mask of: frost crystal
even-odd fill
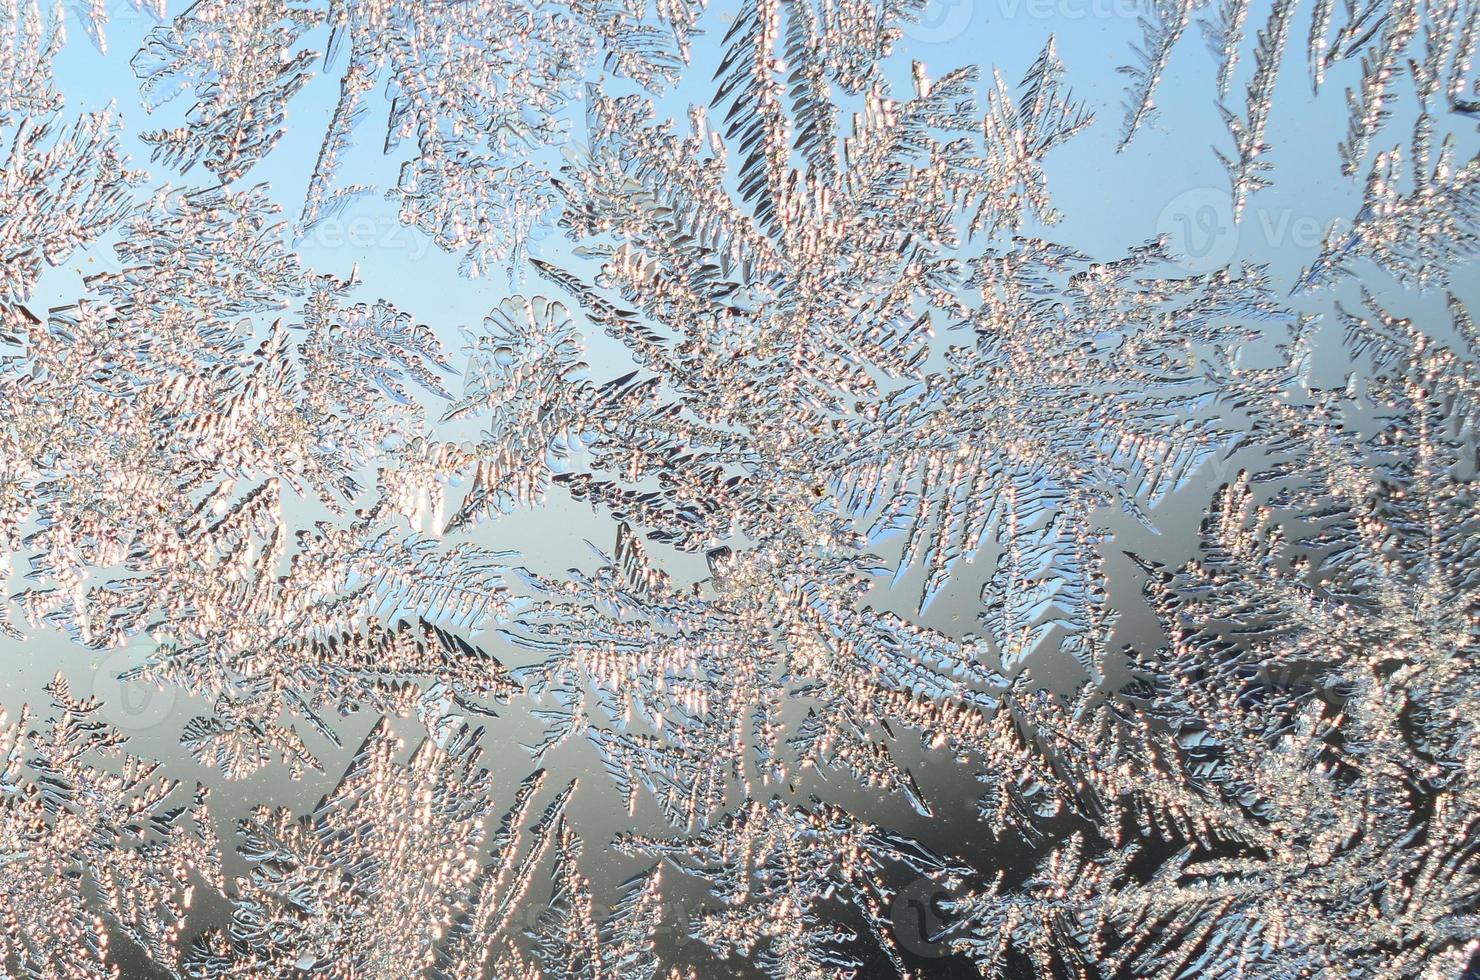
[[[283,135],[288,106],[308,83],[321,45],[323,65],[339,74],[339,96],[330,116],[299,220],[305,230],[370,187],[337,180],[372,89],[383,88],[391,102],[384,149],[392,153],[405,140],[412,147],[393,191],[402,221],[427,233],[442,249],[464,252],[464,272],[473,275],[517,255],[516,247],[548,207],[545,183],[524,159],[533,147],[554,145],[563,135],[562,112],[575,96],[586,65],[600,52],[609,67],[652,89],[673,81],[684,64],[699,5],[692,0],[623,6],[591,0],[566,3],[462,2],[340,2],[240,4],[229,0],[198,0],[169,25],[153,31],[133,62],[149,106],[157,108],[189,91],[195,100],[181,126],[147,135],[157,158],[186,170],[198,162],[224,183],[237,180],[271,152]]]
[[[0,166],[0,305],[27,300],[43,265],[58,266],[76,250],[94,240],[128,212],[129,186],[143,176],[128,169],[117,139],[118,126],[111,111],[88,113],[68,123],[51,75],[64,35],[59,11],[46,21],[36,5],[11,0],[0,6],[0,140],[7,144]]]
[[[884,912],[895,904],[896,891],[887,872],[901,870],[945,883],[968,871],[904,836],[873,826],[837,808],[815,802],[809,807],[789,807],[773,799],[768,805],[748,800],[734,816],[694,840],[623,839],[617,846],[637,853],[661,855],[709,883],[710,893],[722,903],[695,922],[693,934],[721,956],[743,955],[771,977],[790,978],[848,975],[863,964],[848,952],[848,944],[858,936],[848,927],[831,923],[823,916],[829,906],[843,906],[860,915],[872,940],[901,973],[905,969]]]
[[[1362,207],[1346,229],[1334,225],[1320,254],[1298,282],[1299,288],[1312,288],[1330,284],[1343,274],[1351,274],[1353,260],[1366,258],[1407,284],[1420,287],[1448,284],[1453,270],[1480,255],[1480,156],[1456,167],[1453,140],[1446,138],[1430,171],[1431,141],[1428,119],[1421,120],[1412,147],[1413,190],[1405,194],[1402,188],[1402,155],[1399,148],[1378,156],[1366,183]]]
[[[1315,0],[1309,6],[1307,53],[1311,84],[1318,94],[1331,71],[1347,60],[1361,64],[1356,86],[1347,88],[1348,131],[1337,149],[1343,174],[1354,175],[1366,160],[1374,140],[1393,117],[1396,79],[1407,70],[1434,80],[1433,111],[1468,116],[1476,112],[1471,74],[1480,13],[1476,0],[1363,0],[1343,4],[1338,19],[1335,0]],[[1214,5],[1202,0],[1152,0],[1137,18],[1142,38],[1130,46],[1135,62],[1120,69],[1130,77],[1120,148],[1125,149],[1156,111],[1156,94],[1190,22],[1200,15],[1202,34],[1217,61],[1216,90],[1219,108],[1235,145],[1233,155],[1214,150],[1230,175],[1235,220],[1241,215],[1251,193],[1269,184],[1266,135],[1286,47],[1298,4],[1293,0],[1271,3],[1267,23],[1257,34],[1245,113],[1241,118],[1224,103],[1236,73],[1251,0],[1226,0]]]
[[[284,494],[310,495],[333,510],[357,492],[356,474],[396,438],[409,453],[425,422],[407,385],[442,391],[435,374],[446,365],[431,331],[388,305],[344,304],[345,283],[307,275],[285,249],[260,190],[161,192],[140,212],[117,249],[122,270],[91,277],[91,297],[38,321],[19,307],[8,314],[17,351],[0,382],[14,413],[3,427],[7,536],[29,557],[34,585],[18,598],[30,622],[60,627],[88,646],[104,648],[146,631],[158,648],[141,675],[217,699],[223,716],[190,726],[185,738],[197,756],[239,776],[263,765],[269,744],[296,767],[314,760],[295,732],[274,723],[280,711],[303,717],[333,740],[323,708],[346,712],[362,702],[399,710],[431,710],[424,701],[502,696],[512,689],[496,661],[435,628],[475,626],[505,606],[497,557],[466,544],[446,550],[397,522],[388,498],[344,521],[301,529],[291,550]],[[291,327],[278,318],[257,334],[251,318],[297,301],[302,320]],[[392,636],[374,622],[420,617],[429,627]],[[436,681],[422,696],[398,687],[421,675]]]
[[[1110,974],[1282,976],[1356,969],[1363,975],[1458,974],[1471,954],[1464,946],[1474,934],[1475,724],[1456,708],[1477,698],[1475,575],[1480,571],[1474,486],[1453,474],[1474,461],[1476,335],[1467,311],[1451,299],[1459,347],[1448,348],[1378,309],[1371,320],[1343,312],[1354,352],[1376,362],[1369,393],[1313,392],[1308,402],[1284,407],[1267,422],[1278,465],[1263,478],[1299,476],[1270,496],[1245,474],[1221,490],[1203,525],[1200,557],[1171,574],[1152,566],[1146,593],[1168,629],[1170,643],[1140,660],[1141,679],[1107,701],[1083,698],[1071,716],[1035,697],[1019,715],[1020,723],[1050,739],[1044,763],[1032,739],[1001,738],[1015,753],[1000,753],[994,772],[1022,774],[1005,790],[1018,800],[1055,799],[1093,827],[1097,852],[1078,834],[1044,860],[1025,893],[992,889],[957,901],[952,941],[990,974],[1016,943],[1044,971],[1100,962]]]
[[[99,719],[97,699],[76,699],[60,675],[47,688],[55,715],[41,728],[27,710],[11,725],[0,712],[0,750],[6,763],[0,771],[0,892],[5,904],[0,916],[0,951],[8,975],[29,978],[109,978],[118,976],[109,936],[122,935],[163,967],[177,969],[181,961],[180,943],[194,893],[202,884],[219,887],[220,871],[217,845],[205,809],[205,792],[198,790],[188,811],[179,805],[179,783],[162,776],[159,765],[121,752],[125,737]]]
[[[52,705],[0,723],[0,977],[686,980],[723,975],[818,980],[943,976],[1109,978],[1462,977],[1480,972],[1480,347],[1469,274],[1480,251],[1479,0],[1143,0],[1119,134],[1077,17],[984,30],[975,7],[894,0],[480,0],[198,0],[194,4],[0,1],[0,618],[8,702]],[[381,242],[331,244],[329,219],[373,223],[391,212],[440,248],[411,270]],[[1145,131],[1209,131],[1217,158],[1183,159]],[[158,121],[141,130],[114,89],[122,80]],[[368,124],[388,161],[354,146]],[[141,155],[192,184],[133,169]]]
[[[291,975],[295,970],[344,977],[422,974],[434,965],[444,942],[459,940],[464,915],[492,898],[497,885],[519,890],[526,886],[513,836],[544,776],[537,773],[521,788],[518,801],[491,842],[486,830],[488,771],[477,768],[479,732],[464,728],[451,735],[444,747],[425,740],[403,765],[396,758],[402,745],[383,722],[367,737],[339,782],[312,813],[296,820],[288,810],[260,808],[239,824],[240,850],[253,870],[233,884],[231,924],[226,931],[204,934],[192,950],[192,977]],[[535,832],[543,839],[551,816],[547,814]],[[481,856],[490,844],[493,857],[486,863]]]

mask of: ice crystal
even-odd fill
[[[6,763],[0,773],[0,888],[5,911],[0,912],[0,957],[8,976],[31,978],[111,978],[119,975],[109,940],[122,935],[165,968],[178,968],[183,958],[179,944],[196,889],[220,884],[218,849],[200,790],[188,811],[180,805],[179,782],[163,777],[160,765],[123,753],[124,736],[99,719],[99,701],[75,698],[59,674],[47,688],[53,699],[51,719],[40,728],[27,710],[11,725],[0,712],[0,750]]]
[[[0,76],[0,123],[11,125],[28,116],[42,116],[61,108],[65,101],[55,87],[52,73],[54,61],[65,39],[60,8],[54,10],[49,17],[43,17],[39,2],[23,3],[18,0],[9,0],[0,9]]]
[[[1309,289],[1331,284],[1341,275],[1352,273],[1354,260],[1367,259],[1405,283],[1419,287],[1447,284],[1453,271],[1480,254],[1480,156],[1457,165],[1454,160],[1455,143],[1446,136],[1431,167],[1432,147],[1431,121],[1426,117],[1420,119],[1412,144],[1412,189],[1404,192],[1401,148],[1379,154],[1367,179],[1362,206],[1348,226],[1334,225],[1319,255],[1301,277],[1297,288]]]
[[[51,72],[64,36],[59,10],[46,20],[37,6],[12,0],[0,6],[0,139],[8,145],[0,167],[0,304],[27,300],[43,265],[57,266],[79,248],[102,235],[128,211],[130,185],[142,175],[129,169],[117,139],[118,125],[111,111],[86,113],[70,123],[64,118],[64,101],[55,87]]]
[[[273,723],[280,709],[305,718],[333,740],[323,709],[345,712],[362,703],[421,714],[434,724],[449,705],[501,696],[511,689],[497,662],[436,628],[474,627],[505,606],[498,557],[466,544],[449,549],[405,526],[386,495],[346,520],[294,531],[284,507],[287,491],[336,510],[358,494],[357,471],[382,457],[387,443],[412,453],[425,424],[408,384],[439,394],[443,356],[431,332],[387,304],[347,304],[347,283],[307,274],[285,247],[260,191],[161,192],[140,212],[117,249],[121,269],[89,278],[91,297],[38,321],[19,308],[7,317],[17,351],[0,382],[12,411],[3,427],[6,535],[30,556],[32,587],[18,598],[31,623],[59,626],[85,645],[104,648],[146,631],[159,646],[141,676],[222,700],[223,717],[198,721],[185,734],[194,752],[236,775],[261,766],[268,742],[297,766],[313,760],[296,733]],[[279,319],[255,336],[251,319],[295,303],[302,319],[291,327]],[[390,632],[375,623],[419,619],[428,627]],[[430,678],[420,695],[404,687],[416,677]]]
[[[512,638],[521,645],[551,652],[542,663],[515,672],[529,690],[554,705],[539,712],[548,726],[537,756],[572,735],[586,735],[631,806],[639,785],[648,788],[669,820],[682,825],[705,820],[738,789],[757,781],[782,782],[799,764],[843,768],[865,783],[905,794],[917,809],[926,810],[912,775],[892,759],[887,744],[872,731],[869,719],[888,716],[926,730],[965,724],[993,703],[994,674],[974,665],[969,649],[894,616],[854,608],[861,585],[845,560],[795,556],[797,542],[785,539],[749,552],[713,555],[714,575],[702,593],[681,591],[648,563],[640,543],[624,525],[615,557],[596,574],[565,584],[534,581],[543,599],[520,613]],[[802,698],[816,701],[789,744],[782,745],[784,705]],[[771,571],[781,553],[796,563],[784,579]]]
[[[1216,399],[1197,351],[1225,350],[1250,336],[1249,322],[1291,319],[1271,298],[1267,283],[1257,268],[1198,277],[1176,276],[1159,242],[1112,263],[1095,262],[1061,245],[1026,239],[973,258],[965,286],[979,293],[981,305],[966,311],[960,325],[976,332],[976,345],[950,352],[949,369],[880,399],[851,424],[838,481],[851,511],[870,517],[877,534],[898,528],[906,539],[897,574],[918,563],[926,567],[921,604],[929,601],[955,567],[971,561],[991,527],[1013,532],[1009,511],[1031,514],[1059,511],[1061,533],[1085,543],[1095,507],[1108,503],[1137,515],[1160,501],[1230,436],[1217,418],[1198,411]]]
[[[1475,112],[1469,75],[1476,46],[1480,7],[1474,0],[1368,0],[1340,5],[1344,16],[1338,21],[1335,0],[1316,0],[1310,7],[1307,50],[1312,85],[1318,93],[1332,68],[1344,61],[1360,61],[1360,77],[1355,88],[1347,88],[1348,128],[1337,150],[1344,175],[1356,174],[1369,154],[1374,140],[1391,119],[1397,79],[1406,67],[1418,71],[1420,63],[1438,82],[1445,98],[1435,101],[1434,111],[1467,116]],[[1205,41],[1217,60],[1216,87],[1219,108],[1234,144],[1232,154],[1214,149],[1229,174],[1235,219],[1240,216],[1250,195],[1268,183],[1270,145],[1265,138],[1287,43],[1298,3],[1272,2],[1266,25],[1257,33],[1253,71],[1246,88],[1246,108],[1242,118],[1224,103],[1237,71],[1250,5],[1249,0],[1227,0],[1213,5],[1203,0],[1153,0],[1137,18],[1142,38],[1131,46],[1135,62],[1120,69],[1130,77],[1120,147],[1126,148],[1156,110],[1156,92],[1189,25],[1198,15]]]
[[[0,301],[16,302],[27,298],[43,265],[58,266],[81,246],[102,235],[128,211],[128,185],[138,178],[117,150],[114,120],[109,112],[87,114],[69,127],[58,128],[54,120],[36,124],[27,119],[14,130],[9,154],[0,173],[0,193],[8,207],[3,223],[4,272],[0,274]]]
[[[1232,178],[1233,212],[1236,221],[1241,215],[1251,193],[1268,183],[1259,173],[1269,168],[1269,164],[1261,158],[1269,148],[1264,139],[1272,103],[1274,88],[1296,4],[1293,0],[1282,0],[1274,4],[1267,25],[1259,34],[1255,58],[1255,71],[1247,90],[1247,115],[1241,121],[1225,108],[1224,114],[1236,147],[1236,161],[1218,154]],[[1232,56],[1224,64],[1231,73]],[[1226,73],[1219,77],[1226,87]]]
[[[1035,238],[991,247],[990,232],[1022,222],[1022,201],[1051,218],[1037,174],[1020,169],[1084,122],[1057,84],[1060,67],[1050,44],[1032,67],[1015,107],[997,83],[978,156],[962,140],[934,143],[931,131],[965,127],[964,75],[933,82],[917,71],[912,98],[896,105],[881,94],[838,154],[819,121],[796,131],[793,157],[781,101],[751,75],[731,74],[725,96],[762,103],[744,115],[739,164],[699,112],[686,140],[634,113],[637,102],[597,98],[592,160],[566,183],[567,219],[606,263],[592,283],[545,262],[538,267],[631,352],[639,370],[595,386],[564,308],[548,300],[515,300],[490,317],[475,343],[468,392],[452,412],[486,411],[493,423],[478,449],[472,516],[502,511],[558,485],[620,521],[615,551],[564,581],[528,576],[536,601],[515,613],[505,636],[544,657],[514,674],[542,703],[536,757],[583,735],[634,812],[644,789],[673,824],[702,827],[738,797],[812,769],[835,770],[933,813],[889,726],[915,729],[925,747],[984,752],[1003,676],[1053,645],[1098,678],[1114,618],[1100,581],[1104,512],[1119,511],[1140,520],[1236,435],[1219,416],[1220,392],[1244,394],[1221,364],[1258,324],[1290,321],[1258,269],[1179,276],[1158,242],[1110,264]],[[997,548],[996,571],[980,582],[988,639],[955,638],[871,606],[869,588],[916,573],[922,609],[986,546]],[[974,346],[945,349],[940,370],[921,370],[933,346],[919,304],[974,336]],[[650,549],[704,550],[710,574],[689,589],[661,569]],[[808,113],[822,63],[796,72],[798,114]],[[783,32],[736,28],[738,50]],[[892,266],[877,260],[889,242],[916,241]],[[793,64],[807,65],[804,32],[788,44]],[[985,233],[967,255],[956,222]],[[739,202],[724,187],[725,173],[737,174]],[[763,3],[746,16],[782,18]],[[934,210],[917,204],[922,184]]]
[[[339,72],[339,96],[328,123],[298,225],[305,230],[369,187],[341,183],[338,176],[374,87],[384,88],[391,103],[384,150],[394,153],[403,141],[412,146],[391,197],[399,202],[401,221],[426,233],[444,250],[464,252],[464,269],[471,276],[510,258],[549,206],[539,168],[524,162],[532,147],[555,145],[564,135],[563,111],[577,94],[585,68],[599,53],[610,68],[651,89],[673,81],[684,64],[700,4],[689,0],[628,6],[591,0],[530,5],[498,0],[477,3],[339,2],[241,4],[225,0],[198,0],[169,24],[154,31],[133,61],[148,107],[157,108],[189,91],[194,100],[182,125],[150,134],[157,158],[186,170],[198,162],[224,183],[239,179],[272,150],[282,136],[289,104],[309,82],[321,47],[324,67]]]
[[[472,453],[449,454],[443,465],[473,466],[473,482],[456,514],[448,521],[448,531],[457,530],[489,516],[541,501],[557,468],[581,445],[580,431],[596,394],[584,382],[581,342],[565,305],[540,298],[508,300],[485,319],[481,334],[469,333],[464,394],[444,413],[443,422],[469,417],[487,418],[489,428]]]
[[[744,956],[771,977],[793,979],[852,975],[863,964],[850,949],[859,935],[851,928],[823,917],[830,905],[859,915],[871,941],[901,973],[905,970],[888,915],[896,897],[898,874],[953,884],[970,869],[955,864],[916,841],[860,820],[840,808],[815,802],[810,806],[788,806],[774,799],[768,803],[747,800],[733,816],[696,838],[674,840],[632,837],[617,842],[621,849],[664,857],[703,880],[720,906],[701,915],[693,925],[694,935],[722,957]]]
[[[191,953],[190,975],[204,978],[289,975],[297,970],[332,977],[432,975],[433,966],[473,954],[474,965],[488,950],[468,947],[470,917],[483,917],[503,906],[504,916],[529,883],[529,855],[520,852],[515,836],[545,775],[537,772],[520,788],[515,805],[492,838],[487,831],[489,772],[477,767],[479,731],[461,727],[441,745],[425,740],[404,763],[397,760],[402,744],[383,722],[366,739],[336,786],[311,814],[297,819],[286,809],[259,808],[239,825],[240,850],[252,869],[232,884],[230,926],[200,936]],[[536,827],[535,857],[549,845],[550,824],[564,797],[559,797]],[[480,975],[465,965],[450,965],[448,976]],[[495,933],[474,933],[471,939],[484,941]]]
[[[589,980],[630,977],[646,980],[659,976],[660,966],[653,940],[661,925],[663,900],[659,867],[624,881],[619,899],[603,922],[593,906],[590,883],[578,868],[583,844],[571,829],[565,816],[561,816],[556,837],[551,900],[539,913],[527,935],[533,940],[535,967],[511,944],[500,959],[497,970],[499,976],[557,976]]]
[[[1453,708],[1476,697],[1475,488],[1463,471],[1474,464],[1476,334],[1464,306],[1452,300],[1457,347],[1448,347],[1375,307],[1371,318],[1343,313],[1355,351],[1377,362],[1368,392],[1315,392],[1269,419],[1278,465],[1264,477],[1299,475],[1268,498],[1247,475],[1223,488],[1203,524],[1201,556],[1171,574],[1152,567],[1147,593],[1169,630],[1168,646],[1141,659],[1143,678],[1108,703],[1089,696],[1070,715],[1038,694],[1018,717],[1046,740],[1002,738],[998,772],[1011,781],[999,807],[1024,799],[1024,780],[1092,826],[1095,846],[1080,835],[1053,850],[1023,890],[992,889],[958,900],[952,940],[990,975],[1016,945],[1043,971],[1059,968],[1156,975],[1280,976],[1354,969],[1365,975],[1455,974],[1464,968],[1475,926],[1473,722]],[[1012,759],[1031,760],[1014,774]]]
[[[1125,149],[1155,108],[1154,94],[1162,79],[1173,51],[1185,32],[1198,5],[1197,0],[1152,0],[1138,19],[1142,39],[1131,47],[1137,63],[1120,68],[1131,80],[1126,94],[1125,115],[1119,147]],[[1231,71],[1233,53],[1229,50],[1231,43],[1235,49],[1238,36],[1233,27],[1245,14],[1235,7],[1230,14],[1225,7],[1219,9],[1225,21],[1224,27],[1209,30],[1215,48]],[[1219,89],[1226,89],[1227,82],[1220,71]]]
[[[1161,282],[1141,293],[1132,278],[1161,259],[1157,248],[1108,271],[1067,250],[1029,241],[1016,260],[989,252],[965,281],[957,275],[958,222],[988,232],[1017,226],[1026,207],[1051,220],[1037,160],[1084,124],[1085,115],[1060,88],[1061,67],[1050,44],[1031,68],[1014,105],[999,78],[983,125],[969,117],[968,72],[932,81],[917,71],[911,98],[895,104],[875,82],[853,135],[841,140],[831,117],[818,115],[830,52],[813,34],[806,8],[755,4],[736,24],[720,82],[742,158],[730,171],[728,143],[696,109],[692,134],[681,139],[630,99],[595,99],[592,159],[564,185],[569,223],[593,241],[586,253],[607,260],[594,284],[543,261],[539,270],[579,298],[587,317],[627,346],[640,369],[599,386],[590,383],[564,309],[551,301],[514,301],[489,319],[473,353],[476,372],[455,412],[489,411],[494,424],[480,449],[471,503],[483,514],[542,493],[549,480],[622,522],[616,552],[598,573],[569,584],[531,579],[540,602],[518,613],[509,637],[550,657],[518,673],[531,692],[554,701],[540,753],[583,729],[628,799],[644,784],[675,823],[703,821],[738,788],[785,779],[795,763],[843,768],[863,783],[899,792],[927,813],[914,779],[864,721],[887,714],[923,731],[928,742],[992,706],[999,677],[976,663],[976,647],[858,604],[879,564],[860,525],[897,519],[872,513],[871,500],[901,497],[924,470],[924,501],[899,572],[919,560],[938,494],[970,496],[970,478],[942,488],[937,470],[994,403],[993,379],[969,353],[957,354],[947,375],[922,378],[931,321],[913,308],[923,300],[990,333],[1042,300],[1009,281],[1013,261],[1086,268],[1083,303],[1114,315],[1142,346],[1113,334],[1094,352],[1064,326],[1063,344],[1083,351],[1086,386],[1109,389],[1122,369],[1137,389],[1115,420],[1162,419],[1180,403],[1140,392],[1167,358],[1164,342],[1197,343],[1210,319],[1270,314],[1258,274]],[[1142,474],[1134,432],[1106,429],[1089,451],[1108,470],[1125,465],[1132,494],[1173,484],[1199,454],[1195,430],[1164,473]],[[940,516],[927,599],[957,560],[970,556],[991,513],[972,511],[962,532],[957,507]],[[785,32],[792,59],[800,172],[790,170],[786,115],[762,52]],[[660,547],[705,551],[712,574],[690,595],[650,563],[642,537]],[[1027,482],[1059,447],[1029,450],[1023,467],[1003,470],[996,442],[981,448],[982,481]],[[784,745],[780,708],[801,696],[818,702]],[[975,314],[950,286],[977,286],[995,305]],[[869,465],[894,455],[894,434],[913,443],[901,467]],[[961,138],[938,142],[933,132],[981,132],[980,156]],[[550,469],[578,449],[589,470]],[[1058,343],[1057,322],[1021,342]],[[911,248],[885,264],[877,256],[913,239]],[[737,174],[740,201],[723,186],[726,172]],[[1043,424],[1028,418],[1003,441]],[[638,719],[649,732],[622,730]]]
[[[961,224],[988,235],[1024,222],[1024,204],[1051,220],[1036,160],[1086,122],[1061,85],[1052,43],[1031,67],[1015,106],[999,80],[989,102],[980,155],[930,134],[968,128],[967,73],[932,81],[918,73],[910,100],[896,105],[875,86],[870,111],[840,148],[830,119],[813,114],[827,65],[805,9],[757,4],[736,26],[720,94],[741,108],[739,202],[724,187],[729,145],[697,112],[688,139],[648,123],[633,99],[596,99],[591,163],[570,173],[566,219],[606,264],[593,284],[543,261],[539,270],[578,298],[589,318],[627,346],[639,371],[593,386],[567,311],[554,301],[514,299],[490,316],[471,347],[467,392],[447,416],[487,415],[491,426],[464,466],[474,466],[474,484],[452,526],[538,498],[554,483],[621,521],[616,553],[572,582],[529,577],[538,602],[518,612],[506,636],[549,657],[516,676],[547,704],[540,754],[584,733],[632,807],[642,785],[679,826],[703,821],[741,790],[786,780],[798,765],[838,768],[930,811],[913,777],[866,720],[885,716],[922,732],[926,744],[958,742],[995,706],[1000,677],[980,663],[985,644],[959,641],[859,603],[879,570],[901,577],[923,564],[922,606],[994,535],[1003,543],[999,572],[986,585],[992,631],[1054,632],[1087,671],[1097,675],[1107,611],[1098,585],[1098,511],[1108,505],[1143,516],[1232,435],[1203,411],[1215,399],[1198,359],[1249,337],[1249,323],[1285,317],[1256,268],[1199,277],[1176,276],[1158,243],[1108,265],[1039,239],[977,249],[961,276]],[[794,136],[802,172],[790,171],[784,104],[739,64],[769,64],[752,50],[779,36],[784,12],[798,116],[811,121]],[[916,302],[975,334],[975,348],[952,348],[942,373],[921,372],[932,342]],[[641,542],[706,553],[711,574],[690,593],[655,566]],[[780,708],[801,698],[815,701],[790,738]],[[891,566],[871,553],[899,530],[905,542]],[[880,264],[878,253],[905,239],[917,242],[893,264]]]
[[[708,15],[696,0],[198,0],[166,21],[163,5],[0,3],[0,582],[0,635],[22,658],[60,644],[50,715],[0,727],[0,975],[26,977],[690,979],[716,972],[803,979],[943,975],[1105,977],[1462,976],[1480,963],[1480,726],[1479,340],[1465,278],[1480,247],[1475,151],[1477,0],[1149,0],[1141,6],[1120,149],[1148,127],[1189,33],[1207,42],[1235,221],[1258,211],[1296,133],[1279,114],[1303,33],[1317,124],[1356,203],[1319,244],[1271,238],[1192,272],[1176,242],[1121,218],[1089,231],[1065,203],[1086,193],[1063,168],[1097,152],[1099,98],[1047,30],[991,67],[927,65],[919,0],[745,0]],[[397,216],[455,258],[385,287],[293,243],[385,181],[353,146],[377,103]],[[77,111],[55,73],[74,60],[132,71],[159,126],[135,134],[90,91]],[[170,689],[184,712],[124,747],[102,701],[69,690],[90,669],[99,697],[121,683]],[[173,187],[129,167],[138,139],[159,165],[209,186]],[[510,281],[428,300],[416,293],[502,266]],[[1345,115],[1324,119],[1330,86],[1349,85]],[[63,47],[72,16],[97,49]],[[525,247],[555,217],[566,240]],[[539,554],[497,550],[533,531]],[[288,119],[309,116],[307,161]]]

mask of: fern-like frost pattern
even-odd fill
[[[1480,966],[1480,339],[1472,280],[1480,245],[1480,2],[1462,0],[1141,0],[1130,17],[955,23],[919,0],[214,0],[63,4],[0,0],[0,637],[9,716],[0,711],[0,978],[691,980],[718,975],[777,978],[1460,978]],[[414,259],[334,246],[331,222],[386,222],[435,247]],[[1116,184],[1134,165],[1152,190],[1206,171],[1197,212],[1143,221],[1147,188]],[[1282,200],[1322,218],[1308,242],[1271,232]],[[1117,78],[1094,77],[1095,51],[1114,33],[1130,46]]]

